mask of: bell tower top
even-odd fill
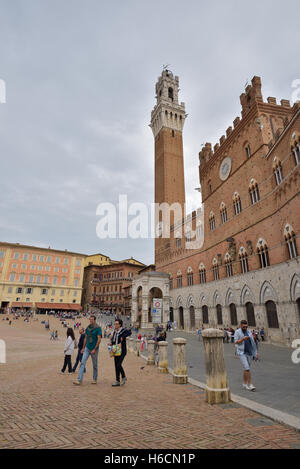
[[[178,100],[179,84],[179,76],[174,77],[172,72],[170,70],[164,69],[156,84],[156,98],[157,102],[151,114],[151,122],[150,126],[152,130],[155,138],[160,131],[164,127],[182,132],[186,116],[185,109],[185,103],[179,104]]]

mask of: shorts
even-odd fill
[[[240,355],[240,360],[242,364],[243,368],[244,371],[248,371],[250,370],[251,362],[252,357],[248,355],[242,354],[244,355]]]

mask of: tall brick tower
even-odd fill
[[[182,213],[184,213],[185,193],[183,151],[183,143],[182,132],[186,116],[184,103],[179,104],[178,100],[179,84],[179,80],[178,75],[174,77],[172,72],[164,69],[156,84],[156,96],[157,102],[151,114],[151,126],[155,141],[155,203],[161,204],[165,202],[169,204],[178,203],[182,205]],[[162,253],[168,249],[168,240],[163,238],[155,238],[155,260]],[[171,215],[171,224],[177,221]]]

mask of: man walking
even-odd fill
[[[82,328],[79,330],[80,336],[78,344],[78,351],[75,364],[74,364],[72,372],[75,373],[79,362],[82,362],[83,355],[82,350],[84,347],[85,333],[84,328]]]
[[[81,352],[83,355],[79,371],[78,377],[78,381],[74,381],[73,384],[77,385],[81,384],[83,379],[83,375],[88,358],[91,356],[93,365],[93,379],[92,384],[97,384],[98,370],[98,358],[99,346],[101,341],[102,335],[102,330],[96,322],[96,316],[91,314],[90,319],[90,325],[86,328],[85,332],[85,336],[83,346]]]
[[[252,358],[259,359],[257,348],[251,332],[248,331],[248,325],[246,320],[242,320],[239,329],[237,329],[234,335],[234,342],[237,348],[237,354],[241,361],[244,372],[243,375],[243,387],[250,391],[255,391],[255,387],[252,383],[250,369]]]

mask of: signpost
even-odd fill
[[[152,319],[152,323],[156,324],[160,324],[162,320],[162,299],[160,298],[154,298],[153,300]]]

